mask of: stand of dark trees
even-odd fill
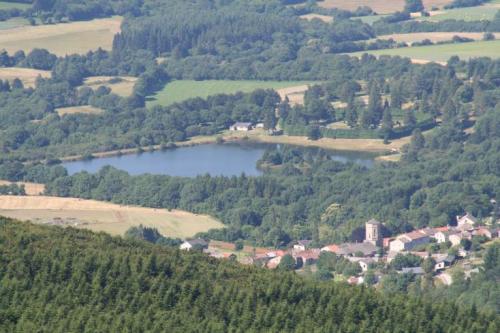
[[[307,281],[290,272],[272,271],[242,266],[229,260],[217,260],[196,252],[184,253],[171,248],[70,228],[42,227],[0,218],[0,330],[6,332],[23,331],[54,332],[120,332],[125,331],[192,332],[196,331],[211,332],[235,331],[256,332],[335,332],[437,332],[451,330],[458,333],[497,332],[500,324],[497,316],[480,312],[475,308],[454,305],[446,301],[430,302],[398,293],[383,295],[372,289],[328,282]]]

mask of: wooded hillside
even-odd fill
[[[441,302],[431,303],[396,294],[391,297],[380,295],[374,290],[329,283],[314,284],[289,273],[273,272],[242,266],[228,261],[210,259],[199,253],[182,253],[177,250],[79,230],[36,226],[1,218],[0,223],[0,331],[9,332],[246,332],[465,332],[497,332],[500,324],[496,318]]]

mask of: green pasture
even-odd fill
[[[305,81],[242,81],[220,80],[207,80],[203,81],[185,80],[179,80],[168,83],[163,89],[152,96],[148,97],[148,106],[156,105],[160,105],[164,106],[183,101],[192,98],[200,97],[205,98],[212,95],[223,94],[232,94],[238,92],[251,92],[258,89],[279,89],[312,83]]]

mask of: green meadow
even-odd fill
[[[20,9],[23,10],[28,8],[32,6],[30,4],[20,3],[8,2],[4,1],[0,1],[0,10],[16,9]]]
[[[446,61],[453,56],[458,56],[462,59],[467,59],[481,57],[500,58],[500,40],[493,41],[481,41],[466,43],[445,44],[416,47],[411,47],[390,49],[351,53],[350,55],[360,56],[364,53],[372,54],[377,56],[386,55],[398,56],[431,61]]]
[[[433,16],[419,18],[419,20],[433,21],[456,20],[472,21],[485,20],[492,20],[497,12],[500,8],[495,6],[496,5],[500,4],[500,0],[497,0],[486,3],[485,5],[474,7],[459,8],[455,9],[445,10],[442,14],[438,14]]]
[[[238,92],[251,92],[258,89],[279,89],[303,85],[312,83],[305,81],[242,81],[220,80],[207,80],[203,81],[185,80],[177,80],[169,83],[160,91],[148,98],[148,106],[156,105],[160,105],[164,106],[183,101],[192,98],[200,97],[205,98],[212,95],[223,94],[232,94]]]

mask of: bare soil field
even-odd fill
[[[376,37],[379,39],[392,39],[398,42],[403,42],[410,43],[419,42],[428,39],[433,42],[450,41],[454,36],[458,36],[478,40],[482,40],[485,33],[478,33],[456,32],[428,32],[426,33],[411,33],[399,34],[383,35]],[[497,39],[500,38],[500,33],[496,33],[494,34]]]
[[[23,83],[24,87],[34,87],[37,77],[40,76],[43,78],[51,78],[51,72],[49,71],[39,70],[27,68],[11,67],[7,67],[5,68],[0,68],[0,79],[5,80],[12,82],[15,78],[19,78]],[[2,38],[0,34],[0,39]]]
[[[60,117],[65,115],[72,114],[84,113],[85,114],[98,114],[103,112],[103,110],[98,108],[93,107],[89,105],[86,105],[82,106],[77,106],[61,108],[57,108],[56,111]]]
[[[123,97],[127,97],[131,95],[133,91],[134,86],[137,80],[137,77],[123,76],[119,77],[103,76],[95,76],[93,77],[89,77],[84,80],[84,85],[93,89],[96,89],[100,86],[104,86],[110,88],[112,92],[118,95]],[[119,79],[116,83],[115,79]]]
[[[70,54],[84,54],[91,50],[96,50],[100,48],[111,51],[114,35],[121,31],[120,27],[122,21],[122,17],[111,17],[113,18],[97,19],[90,21],[82,21],[50,25],[30,26],[26,26],[3,30],[0,36],[0,49],[6,49],[10,54],[20,50],[28,52],[35,48],[44,48],[57,55],[62,56]]]
[[[195,235],[196,233],[206,231],[213,228],[222,228],[223,226],[220,222],[209,216],[192,214],[188,212],[177,210],[168,211],[164,209],[157,209],[118,205],[110,203],[72,198],[64,198],[41,196],[28,197],[18,196],[0,196],[0,215],[23,220],[29,220],[33,222],[51,225],[70,226],[105,232],[115,235],[122,235],[132,226],[144,225],[157,228],[161,234],[171,237],[187,238]]]
[[[26,194],[29,196],[37,196],[43,194],[43,193],[45,189],[45,185],[43,184],[24,182],[16,182],[16,184],[20,185],[24,185],[25,187]],[[12,184],[12,182],[0,180],[0,185],[8,185]]]
[[[333,17],[325,15],[317,14],[315,14],[311,13],[313,14],[308,14],[300,16],[301,19],[309,20],[310,21],[314,19],[318,19],[324,22],[329,23],[333,22]]]
[[[326,8],[336,8],[348,10],[355,10],[359,7],[363,6],[367,6],[373,9],[376,13],[381,14],[386,14],[395,12],[403,10],[405,2],[404,0],[326,0],[317,3],[320,6]],[[433,7],[441,8],[445,5],[452,2],[452,0],[423,0],[425,8],[430,10]]]

